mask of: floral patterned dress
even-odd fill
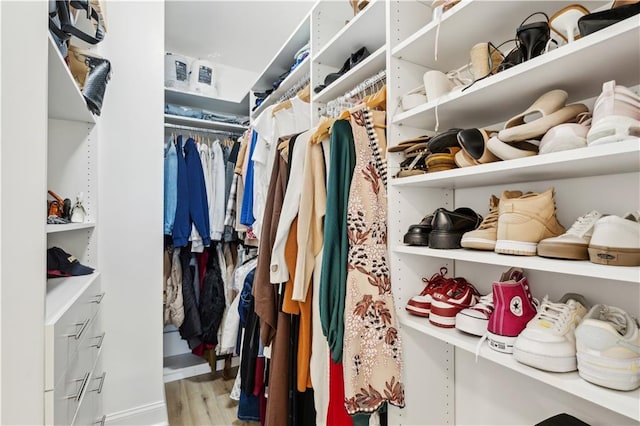
[[[386,142],[383,129],[374,127],[374,124],[384,124],[386,112],[369,110],[364,104],[351,112],[351,124],[355,142],[356,163],[350,189],[347,220],[349,245],[344,321],[345,325],[343,361],[345,388],[345,406],[348,414],[374,412],[386,401],[400,407],[404,407],[404,387],[401,381],[402,367],[401,345],[387,261],[387,216],[386,167],[382,156],[386,149]]]

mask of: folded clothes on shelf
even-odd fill
[[[193,108],[170,104],[165,104],[165,114],[175,115],[185,117],[234,124],[244,124],[248,122],[248,117],[244,116],[238,116],[234,115],[195,109]]]

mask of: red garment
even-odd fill
[[[202,253],[196,253],[195,255],[198,267],[199,283],[199,287],[201,293],[203,288],[203,283],[206,272],[206,268],[209,255],[209,251],[207,249]]]
[[[347,412],[344,404],[345,398],[344,386],[343,363],[334,363],[329,354],[330,367],[329,365],[329,391],[330,391],[328,408],[327,413],[327,425],[353,426],[353,419]]]
[[[263,356],[259,356],[256,359],[254,384],[253,395],[258,397],[260,393],[264,394],[264,383],[265,385],[264,379],[265,359]]]

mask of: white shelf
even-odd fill
[[[635,85],[640,74],[640,25],[638,19],[628,19],[595,33],[478,82],[463,92],[457,90],[442,97],[395,116],[392,123],[424,129],[434,129],[436,121],[435,109],[437,104],[440,130],[456,127],[463,123],[466,127],[483,126],[501,122],[526,109],[542,94],[551,89],[563,89],[569,93],[568,103],[599,96],[603,83],[613,79],[619,84],[629,86]],[[495,12],[518,2],[505,2],[498,8],[485,8],[489,11]],[[619,49],[614,46],[630,46],[630,49]],[[474,4],[483,2],[471,2],[466,8]]]
[[[627,267],[595,264],[588,261],[575,261],[545,258],[536,256],[521,256],[501,254],[490,251],[486,251],[463,249],[432,249],[427,247],[402,245],[398,244],[391,249],[396,253],[416,255],[494,265],[513,267],[519,267],[526,269],[542,271],[609,280],[622,281],[638,285],[640,281],[640,267]]]
[[[95,118],[88,109],[86,102],[65,61],[57,47],[51,35],[49,33],[48,38],[48,117],[51,119],[59,119],[91,123],[95,123]]]
[[[164,114],[165,124],[172,124],[207,129],[242,132],[248,127],[240,124],[229,123],[200,119],[179,116],[168,114]]]
[[[62,316],[84,291],[88,287],[97,279],[100,274],[98,271],[88,275],[60,278],[53,278],[47,279],[45,310],[45,326],[52,325]]]
[[[360,12],[317,52],[313,59],[314,63],[328,65],[340,68],[349,57],[351,53],[364,46],[371,52],[385,44],[385,35],[384,31],[374,31],[372,29],[385,27],[385,2],[380,0],[376,0],[371,2]]]
[[[505,182],[518,183],[545,180],[584,177],[640,171],[640,140],[632,140],[623,142],[577,149],[547,154],[444,171],[403,178],[395,178],[390,181],[390,186],[399,187],[466,188],[501,184]]]
[[[438,20],[433,20],[398,45],[392,52],[392,56],[432,69],[436,69],[445,72],[455,69],[468,62],[470,49],[477,43],[490,41],[496,46],[505,41],[515,38],[515,30],[522,21],[530,14],[536,12],[545,12],[550,16],[557,11],[574,2],[570,1],[556,1],[552,2],[492,1],[467,0],[461,2],[443,14],[441,19],[438,40],[438,57],[436,61],[434,52],[438,25]],[[606,3],[601,1],[590,1],[587,7],[594,9]],[[480,22],[500,23],[495,25],[480,25]],[[505,49],[514,47],[513,42],[505,45]],[[462,28],[464,32],[464,37],[460,36]],[[538,14],[532,21],[537,18],[543,18]]]
[[[485,359],[554,387],[598,405],[622,414],[636,421],[640,421],[640,389],[629,392],[616,391],[592,384],[580,378],[577,372],[565,373],[552,373],[536,369],[517,362],[512,355],[498,352],[488,347],[485,342],[479,353],[479,357]],[[398,311],[398,318],[401,325],[415,330],[424,334],[446,342],[468,352],[475,353],[480,338],[460,332],[456,329],[446,329],[431,325],[426,318],[412,316],[404,312]]]
[[[279,76],[289,70],[295,61],[294,54],[310,41],[310,12],[301,22],[271,61],[260,75],[259,79],[254,83],[251,90],[255,92],[260,92],[272,88],[272,83],[277,80]]]
[[[355,87],[359,83],[372,76],[381,70],[385,68],[386,60],[386,45],[383,45],[354,68],[342,76],[324,89],[319,94],[312,93],[312,101],[317,102],[324,103],[344,94]]]
[[[95,222],[87,222],[85,223],[80,223],[58,224],[46,224],[46,230],[47,234],[55,233],[72,231],[76,230],[87,229],[95,228],[96,224]]]
[[[165,103],[177,104],[181,106],[187,106],[201,109],[213,112],[221,112],[239,115],[246,115],[249,108],[249,97],[248,92],[245,98],[238,102],[214,97],[207,96],[195,93],[178,90],[171,88],[165,88]]]
[[[278,88],[271,93],[268,97],[264,99],[260,106],[251,112],[251,117],[257,117],[269,106],[277,102],[279,98],[283,95],[308,73],[310,72],[310,58],[308,55],[283,81]]]

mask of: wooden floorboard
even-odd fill
[[[229,395],[234,383],[237,368],[233,368],[230,379],[225,379],[221,373],[207,374],[184,379],[165,384],[165,391],[169,421],[169,426],[257,426],[260,422],[245,422],[237,419],[237,412],[238,402],[231,399]]]

